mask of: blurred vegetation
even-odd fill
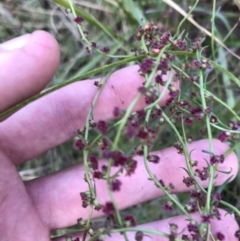
[[[57,72],[52,81],[49,85],[53,85],[72,77],[109,63],[114,60],[96,53],[92,55],[88,54],[70,14],[51,0],[6,0],[0,2],[0,41],[3,42],[20,35],[41,29],[49,32],[57,39],[61,48],[61,63]],[[78,0],[74,3],[88,15],[94,17],[111,35],[99,26],[90,21],[84,21],[83,29],[89,32],[89,39],[97,43],[100,48],[108,46],[111,54],[118,54],[125,55],[130,53],[132,49],[139,46],[133,42],[133,36],[140,25],[145,25],[147,21],[152,19],[174,35],[182,16],[163,2],[158,0],[143,0],[139,1],[129,0]],[[22,165],[19,170],[24,179],[30,179],[57,171],[81,161],[81,157],[72,147],[72,141],[50,150],[33,160]],[[222,6],[216,13],[215,35],[222,40],[239,21],[239,9],[230,1],[218,1],[218,7]],[[153,201],[138,205],[127,210],[136,216],[138,223],[143,223],[160,219],[170,215],[161,210],[161,206],[165,198],[160,198]],[[240,115],[240,89],[232,85],[226,76],[221,75],[218,85],[211,84],[210,90],[220,93],[221,98]],[[212,12],[212,1],[202,0],[192,14],[194,19],[202,26],[210,31]],[[240,77],[240,62],[222,48],[218,47],[215,50],[215,57],[218,63],[233,73],[236,77]],[[240,209],[240,174],[234,182],[225,189],[223,199]],[[231,50],[240,55],[240,26],[237,26],[227,39],[225,43]],[[191,39],[200,35],[200,31],[186,20],[182,27]],[[171,133],[163,131],[159,137],[158,148],[163,148],[171,143]],[[195,1],[178,0],[174,2],[187,12],[188,6],[193,5]],[[227,122],[231,117],[226,115],[223,109],[217,109],[218,115]],[[182,194],[177,196],[183,203],[186,199],[187,194]],[[207,37],[203,45],[211,46],[211,39]],[[240,161],[240,145],[236,152]],[[210,46],[206,51],[208,55],[212,55]],[[177,210],[170,214],[172,215],[178,214]],[[59,230],[58,234],[63,233]]]

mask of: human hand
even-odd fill
[[[37,156],[45,151],[62,143],[74,136],[78,128],[84,126],[88,112],[97,89],[93,84],[94,80],[88,80],[75,83],[67,86],[40,99],[28,105],[7,119],[0,123],[0,211],[1,215],[0,224],[0,240],[15,241],[45,241],[50,240],[50,231],[76,224],[78,218],[86,219],[88,215],[88,209],[82,207],[79,193],[88,190],[87,184],[83,181],[84,177],[84,169],[80,164],[56,173],[23,183],[16,166]],[[39,92],[52,77],[58,67],[59,59],[59,49],[55,40],[48,34],[42,31],[37,31],[30,35],[25,36],[7,43],[0,45],[0,87],[0,112]],[[137,93],[137,89],[144,80],[137,72],[138,66],[132,66],[120,70],[112,74],[103,90],[95,107],[94,114],[96,121],[103,118],[107,120],[112,119],[112,111],[115,106],[126,108]],[[121,209],[164,195],[155,185],[148,180],[148,176],[140,156],[135,158],[138,160],[138,167],[133,175],[129,177],[123,175],[119,177],[122,183],[122,190],[115,194],[118,206]],[[190,190],[182,181],[186,175],[184,170],[180,168],[185,166],[184,156],[178,154],[174,148],[169,148],[156,152],[161,158],[160,164],[149,164],[153,173],[167,183],[173,183],[176,192],[185,192]],[[221,220],[212,219],[211,223],[213,235],[221,231],[225,236],[225,240],[238,240],[233,236],[238,227],[233,217],[221,209]],[[224,164],[219,164],[219,170],[228,171],[232,168],[232,172],[228,174],[219,173],[215,181],[217,185],[221,185],[229,176],[236,176],[238,169],[238,162],[235,154],[232,153],[226,157]],[[144,225],[144,227],[169,233],[169,223],[178,224],[180,232],[188,223],[185,216],[180,216]],[[209,156],[201,151],[208,148],[208,140],[200,140],[189,145],[189,150],[195,149],[192,153],[194,159],[199,160],[199,167],[207,166],[205,161]],[[105,182],[101,180],[96,180],[97,199],[100,203],[105,204],[109,199]],[[222,154],[227,150],[228,146],[214,139],[214,146],[215,154]],[[105,240],[123,240],[121,235],[113,234],[111,238],[107,236]],[[136,108],[144,108],[144,100],[140,100]],[[157,236],[152,236],[153,240],[168,240]],[[134,233],[128,233],[129,240],[134,240]],[[95,218],[103,213],[97,211],[92,214]],[[201,217],[196,212],[193,216],[200,221]],[[208,182],[204,180],[203,184],[206,188]],[[77,237],[82,234],[74,234],[73,237]],[[65,240],[63,237],[54,240]],[[162,102],[166,101],[167,95]]]

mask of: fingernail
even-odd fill
[[[26,34],[21,36],[8,41],[1,44],[0,43],[0,48],[4,50],[9,51],[17,49],[19,49],[25,46],[29,43],[30,37],[32,35],[28,34]]]

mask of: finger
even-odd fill
[[[1,111],[37,93],[44,88],[44,87],[52,78],[59,64],[59,48],[55,39],[49,34],[43,31],[37,31],[31,34],[27,34],[4,43],[0,45],[0,111]]]
[[[188,232],[187,227],[189,224],[188,218],[182,215],[181,216],[173,217],[159,221],[141,225],[134,228],[138,230],[149,230],[157,232],[162,232],[169,235],[170,233],[170,224],[174,224],[178,226],[177,232],[181,234],[177,236],[180,240],[183,234],[190,236],[188,238],[192,238],[191,234],[196,234],[193,232]],[[219,233],[223,234],[225,238],[224,240],[238,241],[234,234],[239,229],[238,225],[236,221],[230,214],[223,210],[219,210],[222,218],[220,220],[214,219],[211,220],[211,232],[215,240],[220,240],[216,238],[218,237]],[[154,234],[150,232],[148,233],[144,231],[143,241],[169,241],[169,238]],[[110,240],[119,241],[125,241],[124,236],[118,232],[116,233],[111,233],[111,236],[106,235],[104,238],[104,241],[112,241]],[[136,231],[126,232],[129,241],[135,241]],[[197,223],[201,223],[201,217],[199,213],[195,213],[191,216]],[[82,238],[82,233],[75,233],[70,235],[73,240],[77,238]],[[66,235],[61,237],[53,238],[52,241],[66,241]],[[196,240],[198,239],[193,239]]]
[[[45,221],[51,229],[59,228],[69,226],[75,224],[78,218],[86,219],[88,216],[89,208],[83,208],[79,193],[87,191],[88,187],[84,179],[84,170],[82,165],[76,165],[60,172],[30,181],[26,183],[27,189],[41,217],[45,218]],[[120,191],[114,193],[115,198],[119,209],[123,209],[141,202],[147,201],[163,195],[164,193],[154,185],[153,181],[149,181],[149,176],[143,162],[142,157],[139,156],[134,158],[138,164],[137,168],[134,174],[128,177],[124,173],[118,177],[122,184]],[[173,183],[174,187],[173,193],[190,191],[183,182],[183,177],[187,177],[186,172],[181,167],[186,167],[184,156],[177,153],[176,149],[171,147],[155,153],[161,158],[158,164],[148,163],[152,172],[158,179],[162,179],[166,185]],[[217,177],[214,181],[216,185],[220,185],[231,176],[235,177],[238,169],[238,163],[236,154],[232,153],[226,157],[224,162],[217,167],[222,171],[232,171],[229,175],[217,172]],[[188,145],[188,152],[192,151],[191,156],[193,160],[197,160],[199,164],[196,168],[202,169],[202,167],[207,165],[205,160],[209,160],[209,155],[201,151],[210,149],[208,140],[201,140]],[[97,198],[100,203],[104,204],[110,200],[107,188],[106,181],[97,179],[95,181],[97,193]],[[214,140],[214,153],[217,155],[224,153],[229,147],[217,140]],[[208,187],[208,180],[201,182],[203,186]],[[102,215],[102,213],[97,211],[92,215],[97,216]]]
[[[91,104],[97,91],[97,87],[93,84],[95,80],[76,82],[68,86],[46,96],[37,101],[30,104],[0,124],[0,141],[3,152],[15,163],[19,164],[24,161],[30,159],[51,148],[64,142],[72,137],[76,134],[77,129],[85,125],[87,115],[91,107]],[[111,75],[103,89],[94,109],[94,117],[96,122],[100,119],[108,120],[113,117],[113,110],[116,106],[125,110],[138,93],[137,88],[141,86],[145,79],[138,74],[139,66],[131,66],[120,70]],[[135,110],[145,107],[144,97],[137,104]],[[160,104],[164,104],[168,96],[166,93]],[[177,86],[179,83],[173,83]]]

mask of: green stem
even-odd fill
[[[209,214],[210,210],[211,200],[211,196],[213,187],[213,183],[215,170],[216,169],[214,166],[210,165],[210,174],[208,187],[206,204],[205,209],[205,214]],[[205,111],[207,106],[206,104],[205,95],[205,91],[203,79],[203,74],[202,70],[199,70],[200,92],[201,99],[202,103],[202,107],[203,111]],[[214,153],[214,151],[212,139],[212,134],[211,127],[210,123],[209,116],[206,116],[206,122],[208,135],[210,150],[211,153]]]
[[[45,90],[38,94],[33,96],[22,102],[0,113],[0,120],[7,118],[7,117],[15,112],[33,101],[34,101],[54,91],[64,87],[68,85],[83,79],[88,78],[97,74],[105,71],[115,67],[119,67],[133,61],[137,61],[142,59],[146,57],[145,53],[144,55],[134,56],[127,58],[123,60],[117,61],[113,63],[97,68],[88,72],[75,77],[61,83],[53,86]]]
[[[163,97],[165,95],[169,85],[170,85],[170,84],[172,80],[173,71],[171,70],[169,75],[168,78],[167,82],[165,84],[164,88],[161,92],[158,98],[152,103],[148,105],[145,109],[146,110],[151,109],[156,106],[158,106],[159,103]]]
[[[225,157],[232,153],[238,146],[240,144],[237,142],[235,142],[231,148],[227,150],[224,154]]]
[[[232,108],[227,105],[227,103],[223,101],[212,93],[205,89],[204,88],[205,94],[206,95],[207,95],[211,97],[216,101],[227,109],[228,109],[228,111],[232,113],[237,120],[240,121],[240,117],[238,115]],[[189,78],[189,75],[187,74],[181,69],[175,65],[172,66],[172,67],[181,73],[186,77]],[[192,83],[200,89],[200,85],[196,82]]]
[[[114,206],[116,215],[117,217],[118,223],[120,226],[121,227],[123,226],[123,222],[116,202],[112,191],[111,188],[111,175],[110,171],[111,173],[112,162],[113,162],[111,158],[108,163],[108,167],[106,175],[106,180],[108,188],[108,193],[111,201]],[[124,236],[125,240],[128,240],[126,233],[124,233]]]
[[[240,212],[237,208],[230,204],[226,202],[221,200],[220,203],[226,207],[230,208],[233,212],[235,212],[240,218]]]
[[[186,163],[189,174],[190,177],[194,178],[194,179],[197,185],[201,191],[205,192],[204,188],[201,185],[197,179],[196,179],[191,166],[190,163],[190,157],[186,146],[179,132],[175,126],[171,121],[167,115],[163,112],[162,113],[162,114],[164,118],[173,130],[177,136],[177,137],[181,144],[183,148],[184,155],[186,159]]]
[[[185,17],[184,15],[184,17],[178,25],[177,31],[174,37],[175,38],[176,36],[177,38],[180,32],[180,29],[183,23],[189,18],[196,7],[197,7],[199,0],[197,0],[193,6],[192,6],[190,10],[187,14]]]
[[[87,44],[89,49],[92,49],[90,41],[88,40],[80,24],[77,24],[78,29],[81,36],[84,42]],[[119,57],[123,58],[130,57],[126,55],[120,55],[116,56],[107,54],[108,53],[103,53],[102,51],[97,48],[94,49],[94,50],[99,53],[107,56],[113,58],[121,58]],[[72,0],[68,0],[70,8],[75,19],[77,17],[76,10],[75,12],[75,7],[73,5]]]
[[[136,232],[140,231],[147,234],[151,234],[161,236],[167,238],[169,238],[169,234],[168,234],[160,231],[148,229],[139,227],[140,228],[136,227],[127,227],[125,228],[121,228],[108,230],[108,233],[113,233],[130,232]],[[102,234],[100,233],[97,234],[91,237],[88,241],[93,241]],[[184,241],[184,240],[177,238],[173,239],[176,241]]]
[[[169,238],[169,234],[165,233],[160,231],[154,230],[143,228],[138,228],[131,227],[127,228],[122,228],[110,230],[110,233],[112,233],[125,232],[123,231],[128,232],[126,231],[131,232],[136,231],[134,232],[140,231],[144,233],[153,234],[164,237]],[[178,241],[183,241],[182,239],[176,238],[173,240]]]
[[[80,24],[77,24],[78,28],[78,29],[83,40],[89,45],[90,45],[90,42],[89,41],[86,37],[82,29]],[[75,19],[77,16],[75,9],[73,5],[72,0],[68,0],[70,8]]]
[[[153,173],[151,171],[148,165],[148,161],[147,159],[148,153],[148,149],[147,145],[144,145],[144,162],[145,168],[149,176],[154,182],[164,193],[178,208],[187,216],[189,220],[193,220],[192,216],[190,215],[180,203],[180,202],[176,200],[173,196],[174,195],[171,195],[169,191],[165,190],[163,186],[160,183]]]
[[[215,19],[216,15],[215,17],[216,7],[216,0],[213,0],[212,19],[211,17],[211,43],[212,57],[214,61],[216,60],[215,47]],[[219,84],[219,79],[217,74],[215,74],[216,82],[217,84],[218,96],[221,96],[221,92]]]
[[[210,123],[210,125],[217,129],[224,131],[227,131],[231,133],[235,133],[240,134],[240,131],[234,130],[228,129],[230,130],[221,127],[213,123]]]
[[[140,98],[141,98],[142,94],[139,93],[132,102],[127,109],[120,125],[117,132],[116,136],[114,140],[113,146],[113,150],[116,150],[118,143],[124,127],[127,121],[127,120],[131,113],[134,107]],[[157,71],[157,67],[165,50],[170,46],[168,45],[161,50],[157,57],[154,69],[153,70],[149,76],[146,82],[145,87],[147,87],[150,85],[153,78]]]
[[[86,119],[86,123],[85,128],[86,126],[85,134],[84,138],[86,143],[88,142],[89,126],[89,122],[93,112],[94,107],[96,103],[107,80],[111,74],[110,72],[106,77],[105,76],[101,82],[100,81],[101,86],[98,90],[94,98],[89,112]],[[90,169],[88,165],[88,159],[89,147],[83,151],[83,159],[85,174],[86,181],[89,187],[89,190],[91,194],[91,197],[93,200],[96,199],[96,195],[95,190],[90,177]],[[85,241],[86,236],[88,228],[89,228],[91,219],[92,217],[93,210],[93,206],[91,204],[89,214],[86,225],[86,229],[84,233],[83,241]]]
[[[112,149],[113,151],[117,149],[118,147],[118,143],[120,139],[123,129],[134,107],[137,103],[141,97],[142,95],[140,92],[134,99],[128,107],[126,111],[118,128],[116,136],[113,143]],[[111,158],[108,163],[108,167],[106,176],[108,187],[108,192],[111,200],[115,208],[117,219],[120,225],[122,226],[122,222],[120,213],[117,207],[117,205],[115,201],[114,196],[111,190],[111,178],[110,180],[111,175],[110,174],[113,161]],[[167,45],[161,50],[156,59],[156,62],[154,67],[151,73],[148,77],[145,84],[145,87],[148,87],[150,85],[153,78],[157,71],[158,65],[164,52],[169,46],[170,45]],[[125,239],[127,239],[126,236]]]
[[[84,231],[83,237],[83,241],[85,241],[88,230],[89,229],[92,216],[93,212],[93,206],[91,206],[90,209],[87,221],[85,230]]]
[[[92,16],[85,12],[81,9],[74,7],[76,14],[82,16],[83,18],[88,20],[88,22],[97,27],[103,31],[116,42],[118,42],[115,37],[114,31],[110,30],[99,21]],[[70,7],[70,3],[64,0],[52,0],[56,3],[67,9],[71,8]]]

